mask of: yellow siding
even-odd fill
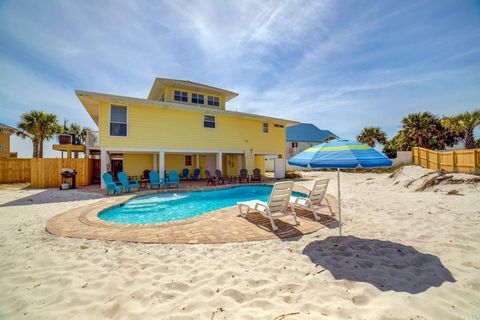
[[[204,96],[204,104],[200,106],[215,108],[213,109],[225,109],[225,98],[224,96],[208,93],[203,92],[201,91],[185,89],[181,88],[167,87],[165,90],[165,101],[172,102],[181,103],[179,102],[174,100],[174,91],[177,90],[188,92],[189,103],[190,105],[192,94],[192,93],[203,94]],[[208,105],[208,96],[218,97],[219,99],[219,107],[215,107],[211,106]],[[193,104],[196,105],[198,104]]]
[[[128,137],[109,137],[109,103],[106,101],[101,103],[100,118],[100,147],[116,148],[114,147],[175,149],[225,151],[233,150],[242,152],[246,149],[247,161],[247,168],[250,172],[253,168],[252,149],[254,153],[275,154],[281,154],[285,159],[286,141],[286,132],[285,128],[274,127],[274,122],[269,122],[269,133],[263,133],[262,128],[263,124],[262,120],[243,118],[229,115],[210,113],[216,117],[216,128],[203,128],[203,115],[208,113],[202,112],[135,105],[128,105]],[[184,164],[182,159],[182,169]]]
[[[265,156],[263,155],[255,155],[254,164],[254,168],[256,168],[260,169],[262,175],[266,174],[265,173]]]
[[[10,156],[10,134],[8,133],[3,132],[1,133],[0,134],[0,144],[2,145],[2,149],[0,151],[0,158],[9,158]]]
[[[153,158],[152,154],[124,154],[123,158],[124,158],[123,168],[126,173],[130,176],[137,176],[139,179],[143,175],[143,171],[147,169],[152,171],[153,167]]]
[[[185,168],[189,169],[189,174],[193,174],[194,170],[196,167],[196,156],[194,155],[188,154],[188,155],[192,155],[192,165],[190,166],[186,166],[185,163],[185,157],[187,154],[170,154],[166,154],[165,157],[165,169],[167,172],[171,170],[175,170],[179,172],[181,174],[182,170]]]

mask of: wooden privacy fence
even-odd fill
[[[76,183],[77,186],[86,186],[90,184],[92,179],[92,159],[77,158],[69,159],[59,159],[35,158],[33,159],[4,159],[0,160],[0,183],[30,182],[32,188],[46,188],[59,187],[61,183],[61,179],[60,172],[62,168],[68,168],[77,170]]]
[[[9,183],[26,182],[30,182],[31,174],[31,164],[30,159],[7,159],[9,160],[0,159],[0,183]]]
[[[447,151],[435,151],[423,148],[415,147],[412,150],[413,163],[422,166],[422,167],[436,170],[443,169],[450,172],[471,172],[476,170],[480,170],[480,149],[457,150]]]

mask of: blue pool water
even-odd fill
[[[235,205],[238,202],[256,199],[264,201],[268,200],[272,187],[267,185],[263,186],[242,186],[225,189],[208,191],[169,193],[154,194],[137,197],[118,206],[107,209],[98,214],[98,217],[103,220],[119,223],[138,224],[156,223],[180,220],[193,217],[215,210]],[[303,196],[302,194],[294,193],[297,196]]]

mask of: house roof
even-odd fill
[[[322,142],[326,138],[333,135],[336,136],[335,134],[328,130],[322,130],[312,124],[306,123],[301,123],[296,125],[288,127],[286,130],[287,141],[291,141],[314,142]]]
[[[242,118],[251,118],[270,121],[275,121],[283,123],[287,126],[298,124],[298,122],[284,119],[254,114],[226,110],[200,106],[195,106],[179,103],[137,98],[125,96],[113,95],[109,94],[75,90],[76,94],[96,124],[98,125],[99,115],[98,103],[101,101],[109,101],[115,103],[135,104],[161,108],[168,108],[182,110],[187,110],[212,114],[221,114],[239,117]]]
[[[6,125],[2,123],[0,123],[0,127],[1,129],[5,129],[16,130],[16,129],[10,126]]]
[[[178,88],[188,89],[193,90],[200,90],[204,92],[224,96],[226,101],[228,101],[237,96],[238,96],[238,93],[223,89],[211,86],[190,81],[186,80],[173,79],[163,78],[156,78],[153,84],[149,94],[148,99],[153,100],[159,100],[161,97],[167,86],[172,86]]]

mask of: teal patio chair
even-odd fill
[[[200,178],[201,170],[198,168],[197,167],[194,171],[194,174],[192,176],[192,180],[199,180]]]
[[[159,177],[159,172],[157,171],[150,171],[149,173],[150,185],[152,190],[153,188],[154,190],[155,186],[160,186],[158,187],[163,188],[164,184],[164,179]]]
[[[120,186],[115,183],[112,176],[109,172],[105,172],[102,176],[102,178],[106,185],[107,189],[106,195],[107,195],[111,192],[113,192],[114,195],[119,195],[122,191],[125,188],[122,186]]]
[[[118,174],[118,178],[124,189],[126,189],[127,192],[131,192],[131,188],[133,187],[136,188],[137,192],[139,189],[139,185],[138,180],[129,180],[127,174],[124,172],[119,172]]]
[[[189,169],[185,168],[182,171],[182,177],[181,175],[182,180],[188,180],[189,178]]]
[[[176,185],[177,188],[181,187],[180,186],[179,175],[177,171],[173,170],[172,170],[169,172],[168,179],[166,179],[166,184],[167,188],[170,188],[171,185]]]

